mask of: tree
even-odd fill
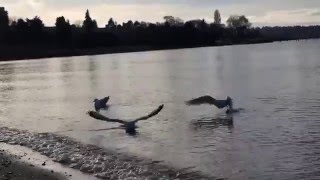
[[[174,21],[174,17],[172,16],[165,16],[162,18],[166,21],[164,22],[173,22]]]
[[[9,18],[8,13],[5,9],[4,7],[0,7],[0,38],[1,40],[3,36],[6,36],[3,34],[7,33],[7,32],[9,28]]]
[[[235,15],[228,17],[227,23],[228,27],[235,28],[249,28],[251,27],[251,23],[249,21],[244,15],[241,16]]]
[[[106,27],[112,29],[116,27],[116,24],[114,20],[112,19],[114,18],[110,18],[108,21],[108,25],[107,23]]]
[[[183,20],[182,19],[178,17],[176,18],[172,16],[164,16],[163,18],[165,21],[165,25],[174,26],[183,26],[184,24]]]
[[[19,20],[18,18],[15,28],[18,33],[23,33],[27,32],[28,27],[28,23],[22,19],[20,18]]]
[[[9,26],[15,25],[17,22],[17,18],[15,17],[9,17]]]
[[[0,27],[1,29],[8,28],[9,24],[9,18],[8,13],[5,9],[4,7],[0,7]]]
[[[208,28],[208,25],[204,19],[203,18],[200,24],[200,29],[204,29]]]
[[[94,21],[93,19],[92,24],[93,29],[97,29],[98,27],[98,25],[95,19]]]
[[[126,30],[132,29],[134,25],[132,20],[130,20],[126,23],[123,23],[123,28],[128,29]]]
[[[61,29],[65,27],[67,23],[64,17],[65,16],[60,16],[62,17],[57,17],[56,20],[55,26],[56,24],[56,29]]]
[[[44,37],[44,25],[40,17],[36,16],[32,19],[26,19],[26,21],[25,21],[22,19],[18,19],[18,20],[15,27],[12,29],[15,29],[18,34],[20,40],[27,41],[36,42],[45,41],[43,37]]]
[[[136,21],[134,23],[135,28],[136,27],[140,26],[140,22]]]
[[[30,39],[29,32],[28,23],[24,20],[20,18],[20,19],[17,20],[15,24],[14,22],[12,25],[12,27],[14,34],[14,35],[11,39],[15,42],[20,43],[24,43],[29,37]]]
[[[219,9],[215,10],[214,15],[214,24],[221,24],[221,16],[219,10],[217,10]]]
[[[31,34],[38,35],[36,34],[40,35],[42,32],[43,34],[44,25],[41,19],[39,18],[41,17],[36,16],[32,19],[27,19],[27,23],[29,28],[31,29],[29,30],[33,33]]]
[[[86,32],[90,33],[94,31],[96,28],[97,30],[97,23],[94,19],[93,21],[92,18],[90,16],[89,10],[87,10],[85,16],[85,20],[83,22],[83,27],[86,31]]]
[[[184,25],[184,20],[178,17],[176,17],[175,20],[175,25],[182,26]]]
[[[56,32],[57,38],[59,42],[64,43],[69,40],[70,40],[71,36],[71,26],[68,20],[67,22],[66,20],[63,16],[56,18],[56,24],[55,22],[56,28]]]
[[[143,21],[140,22],[140,27],[145,28],[148,26],[148,23]]]

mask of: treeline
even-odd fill
[[[214,23],[209,23],[202,19],[193,20],[185,22],[179,18],[171,16],[165,16],[163,22],[153,23],[134,21],[130,20],[119,25],[111,17],[104,28],[99,28],[96,21],[92,19],[88,10],[85,14],[85,19],[80,24],[72,24],[63,16],[56,18],[56,22],[54,27],[46,27],[38,15],[32,19],[10,19],[8,13],[5,9],[0,7],[0,36],[1,44],[10,45],[23,45],[43,47],[68,48],[85,48],[145,45],[155,47],[181,47],[209,45],[260,42],[278,40],[309,38],[320,38],[319,26],[305,27],[274,27],[252,28],[248,19],[244,16],[232,16],[227,20],[226,25],[222,24],[220,14],[217,9],[213,15]]]
[[[126,45],[175,46],[211,45],[221,41],[231,43],[242,40],[259,38],[260,34],[257,30],[252,28],[248,19],[243,16],[234,16],[229,19],[227,28],[221,23],[221,19],[219,11],[214,12],[215,19],[215,23],[208,23],[204,20],[194,20],[185,22],[179,18],[168,16],[164,16],[164,22],[158,23],[153,23],[133,21],[129,21],[118,25],[111,17],[104,28],[98,28],[97,22],[91,18],[89,11],[86,11],[85,18],[81,24],[72,24],[64,17],[57,17],[55,27],[45,27],[40,17],[35,17],[32,19],[24,19],[10,20],[8,13],[4,8],[0,8],[0,27],[2,36],[2,42],[13,45],[18,44],[18,45],[25,44],[32,45],[82,48]]]
[[[320,38],[320,27],[319,25],[313,26],[301,26],[281,27],[268,27],[258,28],[259,31],[264,38],[266,38],[271,39],[275,41],[282,40],[292,40],[303,39]]]

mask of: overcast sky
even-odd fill
[[[229,15],[246,15],[255,26],[268,25],[301,25],[320,24],[320,0],[155,0],[79,0],[0,0],[0,6],[4,6],[9,12],[9,16],[17,18],[31,18],[37,15],[41,17],[45,24],[49,26],[54,25],[55,18],[63,15],[73,23],[78,20],[83,20],[86,8],[90,10],[91,17],[97,20],[99,26],[104,26],[110,17],[113,17],[116,21],[121,23],[128,20],[135,20],[153,22],[158,22],[163,21],[163,16],[167,15],[171,15],[175,17],[179,17],[186,21],[192,19],[204,18],[208,22],[213,22],[213,13],[215,9],[219,9],[224,22]]]

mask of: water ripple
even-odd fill
[[[100,147],[92,145],[84,145],[74,141],[69,138],[48,133],[35,134],[25,131],[19,131],[19,130],[2,127],[0,130],[0,142],[4,142],[9,144],[25,146],[31,148],[36,151],[51,158],[55,161],[68,165],[72,168],[78,169],[83,172],[92,173],[97,177],[111,179],[215,179],[205,176],[198,172],[194,172],[189,169],[174,170],[174,168],[159,164],[159,161],[155,161],[134,157],[100,148]]]

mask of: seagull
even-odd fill
[[[202,96],[198,98],[197,98],[187,101],[186,102],[187,105],[199,105],[204,104],[215,105],[217,108],[222,109],[226,107],[228,108],[226,112],[228,114],[235,112],[236,112],[240,111],[236,109],[233,109],[233,104],[232,100],[228,95],[226,100],[216,100],[216,99],[212,97],[207,95],[208,96]]]
[[[102,99],[94,99],[94,106],[96,111],[99,112],[100,109],[106,109],[107,107],[107,103],[110,97],[109,96]]]
[[[136,132],[136,127],[137,129],[136,123],[142,120],[146,120],[156,115],[163,109],[164,105],[160,105],[157,109],[153,111],[149,114],[145,116],[135,119],[136,120],[127,121],[119,119],[112,119],[102,115],[97,112],[93,111],[87,111],[88,115],[98,120],[100,120],[110,122],[116,122],[122,124],[121,127],[123,127],[126,131],[126,133],[131,134],[135,134]]]

